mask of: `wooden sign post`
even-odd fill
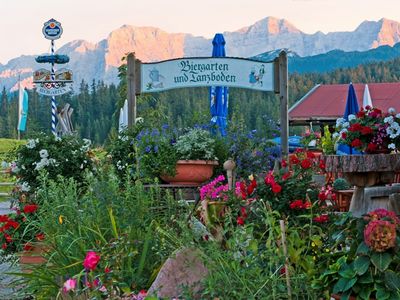
[[[280,120],[281,140],[281,144],[282,158],[287,157],[289,152],[288,145],[289,130],[288,111],[288,71],[287,54],[285,51],[281,51],[278,58],[279,64],[279,88],[280,110]]]
[[[137,76],[137,74],[135,74],[135,69],[136,69],[135,64],[136,62],[134,53],[129,53],[127,57],[127,87],[128,109],[128,128],[131,128],[136,122],[136,86],[135,75]]]

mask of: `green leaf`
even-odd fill
[[[370,265],[370,260],[368,256],[360,256],[356,258],[354,262],[354,269],[357,273],[359,275],[363,275],[368,269]]]
[[[369,248],[365,243],[366,242],[361,242],[363,243],[360,243],[357,249],[356,253],[357,255],[362,254],[366,254],[368,253],[370,249]]]
[[[109,215],[111,223],[113,233],[116,239],[117,237],[118,239],[118,234],[115,218],[113,214],[112,208],[110,208],[109,211]]]
[[[372,294],[373,288],[371,287],[364,287],[360,290],[359,294],[358,294],[361,299],[365,300],[369,300],[370,298],[371,292]]]
[[[338,273],[339,273],[339,275],[345,278],[350,279],[356,276],[356,271],[351,267],[353,266],[345,264],[343,265],[342,265]]]
[[[366,284],[373,283],[374,281],[374,280],[372,276],[371,271],[370,271],[366,273],[360,277],[359,276],[358,282],[362,284]]]
[[[389,271],[386,271],[384,276],[385,278],[385,284],[390,290],[399,291],[400,291],[400,275],[399,275],[391,270],[387,270]]]
[[[385,300],[390,299],[388,298],[392,295],[390,295],[390,291],[389,293],[384,287],[380,287],[380,285],[377,289],[376,296],[377,299],[381,300]]]
[[[337,293],[344,292],[350,289],[356,283],[357,279],[357,278],[350,279],[350,280],[346,278],[340,278],[333,288],[333,293]]]
[[[383,272],[384,271],[386,270],[392,261],[392,257],[390,253],[385,252],[383,253],[373,253],[371,256],[371,260],[374,265],[378,270]]]

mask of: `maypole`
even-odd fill
[[[39,63],[51,63],[51,71],[42,68],[34,72],[33,78],[33,82],[37,84],[37,92],[42,95],[51,96],[51,130],[54,135],[57,136],[57,119],[58,115],[57,113],[56,96],[64,94],[72,91],[72,71],[64,68],[57,71],[55,69],[55,64],[64,64],[69,62],[69,57],[66,55],[61,55],[55,54],[55,40],[60,38],[63,31],[61,23],[51,18],[49,21],[45,22],[42,31],[45,38],[51,40],[51,55],[39,56],[34,60]]]

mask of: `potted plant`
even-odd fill
[[[399,137],[400,131],[399,127],[400,115],[395,113],[394,109],[390,109],[389,113],[384,113],[379,109],[366,106],[365,109],[361,109],[356,115],[348,115],[348,122],[342,118],[339,118],[336,123],[336,129],[338,130],[340,138],[339,143],[347,145],[359,151],[370,154],[383,153],[389,153],[393,150],[397,150],[400,145],[400,139]]]
[[[185,134],[178,137],[176,142],[173,146],[177,158],[175,170],[175,175],[171,176],[167,174],[161,174],[161,178],[169,183],[182,184],[199,184],[206,181],[212,177],[214,165],[218,165],[215,155],[214,144],[215,142],[208,131],[199,128],[195,128],[190,130]]]
[[[187,130],[182,134],[175,130],[170,130],[168,126],[164,126],[160,129],[144,129],[135,137],[136,157],[136,171],[139,177],[146,181],[150,182],[158,177],[167,182],[178,184],[199,184],[211,178],[213,171],[213,167],[218,164],[215,158],[215,141],[209,132],[200,128],[196,128]]]
[[[335,179],[332,185],[334,193],[335,193],[336,197],[336,202],[338,210],[342,212],[348,211],[353,193],[353,190],[350,185],[345,178],[340,177]]]
[[[319,277],[319,282],[325,284],[336,299],[351,299],[351,297],[357,297],[357,299],[400,299],[400,277],[399,273],[400,267],[400,255],[399,251],[400,241],[398,237],[400,221],[394,213],[383,209],[379,209],[370,212],[363,217],[349,221],[345,229],[341,234],[345,236],[346,243],[339,246],[336,254],[340,253],[341,257],[335,262],[327,267],[326,271]]]

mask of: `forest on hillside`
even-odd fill
[[[68,102],[74,110],[72,121],[75,129],[81,137],[91,139],[95,144],[100,145],[104,144],[109,136],[117,133],[119,108],[121,107],[126,96],[126,80],[121,80],[119,85],[106,85],[102,82],[81,83],[79,89],[73,94],[64,95],[56,98],[58,107],[62,108]],[[180,127],[209,123],[211,117],[209,111],[208,88],[194,88],[173,90],[160,93],[141,96],[138,100],[138,117],[144,117],[156,123]],[[314,86],[320,83],[326,84],[345,83],[395,82],[400,80],[400,58],[385,62],[380,62],[362,65],[354,68],[338,69],[332,72],[322,73],[290,74],[289,83],[289,107],[298,100]],[[262,132],[269,123],[270,119],[279,123],[279,98],[272,93],[268,93],[241,89],[231,88],[229,92],[229,109],[228,122],[243,124],[245,129],[250,130],[255,129]],[[50,132],[51,116],[51,105],[50,98],[38,94],[33,90],[29,90],[29,106],[27,126],[27,131],[23,133],[22,138],[34,137],[40,132]],[[7,138],[17,138],[17,130],[18,93],[8,94],[3,87],[0,97],[0,137]],[[123,78],[123,67],[121,73]]]

